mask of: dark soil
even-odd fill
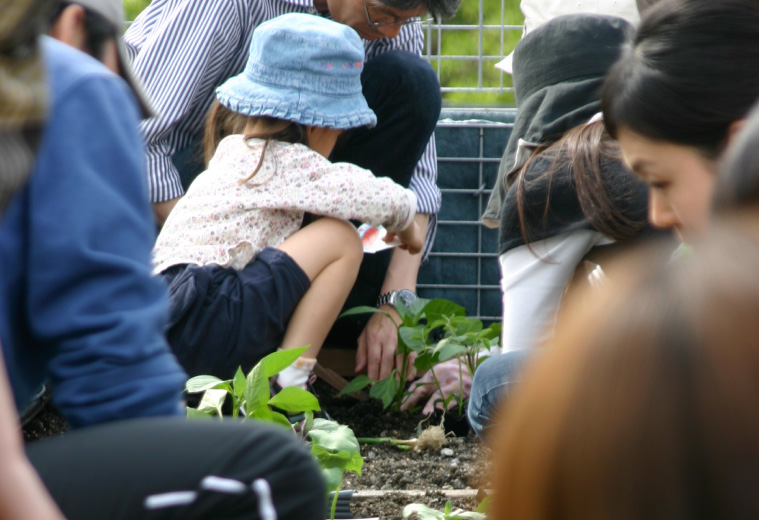
[[[24,425],[22,429],[24,441],[28,443],[37,440],[62,434],[68,431],[69,427],[67,423],[50,403],[47,403],[38,414],[32,418]]]
[[[440,491],[449,490],[470,490],[473,496],[479,488],[486,488],[486,449],[469,429],[465,435],[448,438],[445,446],[441,449],[418,451],[402,451],[392,444],[362,445],[364,464],[362,475],[348,474],[345,479],[343,489],[368,490],[420,490],[426,493],[422,496],[410,496],[406,494],[387,495],[382,497],[354,500],[351,509],[355,518],[401,519],[403,507],[410,503],[420,503],[441,510],[449,499],[454,507],[470,511],[476,510],[477,502],[475,498],[449,498]],[[322,405],[333,419],[352,428],[357,437],[390,437],[398,439],[417,438],[422,430],[433,424],[439,424],[439,419],[433,418],[427,421],[421,414],[390,413],[383,410],[380,402],[374,399],[361,401],[345,397],[337,398],[334,389],[316,386]],[[454,422],[449,416],[447,422]]]
[[[454,507],[470,511],[476,509],[477,501],[473,496],[478,488],[486,488],[487,451],[470,430],[466,435],[447,437],[445,446],[439,449],[403,451],[391,444],[362,445],[362,454],[365,460],[361,477],[350,472],[345,478],[343,488],[357,490],[351,509],[354,518],[378,518],[382,520],[402,519],[402,508],[411,503],[421,503],[441,511],[449,499]],[[335,390],[319,381],[315,387],[321,403],[333,419],[352,428],[357,437],[389,437],[397,439],[410,439],[419,437],[419,433],[432,424],[439,424],[439,419],[433,418],[426,420],[421,414],[391,413],[383,411],[381,403],[373,399],[360,401],[347,397],[337,397]],[[25,442],[62,434],[68,430],[68,425],[51,405],[47,404],[42,411],[23,427]],[[447,490],[469,490],[468,497],[448,497],[443,493]],[[382,491],[388,494],[366,498],[359,496],[369,494],[368,490]],[[391,491],[424,491],[419,495],[390,493]],[[446,421],[453,422],[450,416]]]

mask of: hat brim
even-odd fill
[[[347,129],[376,125],[377,121],[376,115],[369,107],[363,95],[359,92],[353,95],[337,94],[333,95],[305,90],[303,92],[273,87],[253,81],[243,73],[228,80],[216,90],[218,101],[231,110],[251,117],[264,116],[292,121],[303,125]]]

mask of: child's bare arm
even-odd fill
[[[393,232],[388,232],[384,239],[387,242],[391,242],[397,237],[402,243],[399,247],[402,249],[408,250],[410,254],[418,254],[423,248],[425,238],[421,231],[419,224],[414,219],[407,228],[401,231]]]

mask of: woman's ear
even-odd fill
[[[59,15],[54,21],[50,30],[50,36],[66,44],[84,52],[88,52],[86,45],[86,32],[84,24],[85,14],[85,10],[82,6],[76,5],[69,5],[63,9]]]

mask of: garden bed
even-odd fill
[[[464,436],[448,438],[445,446],[441,449],[418,451],[402,451],[392,444],[361,445],[361,454],[365,458],[361,477],[351,473],[346,475],[343,488],[355,490],[351,507],[354,518],[378,518],[382,520],[401,519],[403,507],[411,503],[421,503],[441,511],[449,499],[455,508],[474,510],[478,501],[475,497],[478,489],[488,487],[483,481],[487,465],[485,449],[471,431]],[[357,437],[389,437],[399,439],[417,438],[419,423],[424,418],[419,414],[390,413],[383,411],[380,401],[372,400],[358,401],[349,397],[336,397],[337,391],[320,381],[315,385],[322,405],[335,420],[352,428]],[[23,429],[25,441],[29,442],[63,433],[67,430],[67,424],[51,406],[47,405],[40,414],[30,421]]]
[[[448,499],[456,507],[471,511],[477,507],[477,490],[487,488],[486,478],[487,465],[485,448],[470,430],[466,435],[448,438],[445,447],[436,450],[402,451],[392,444],[362,445],[361,450],[364,461],[362,475],[346,474],[343,489],[357,489],[351,509],[355,518],[401,519],[404,505],[412,503],[421,503],[441,511]],[[337,398],[333,389],[317,384],[317,391],[322,405],[333,419],[352,428],[357,437],[389,437],[399,439],[418,438],[419,424],[424,418],[421,414],[392,413],[383,411],[380,402],[373,399],[361,401],[346,397]],[[424,429],[434,419],[423,424]]]

